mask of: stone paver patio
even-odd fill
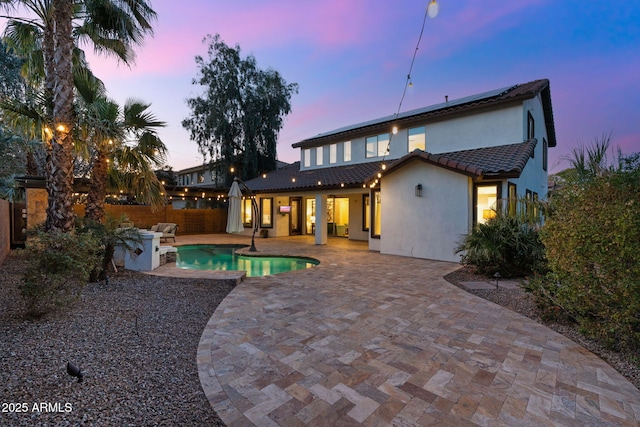
[[[309,237],[256,239],[260,253],[284,253],[316,257],[322,264],[309,270],[258,278],[247,278],[231,292],[214,313],[202,335],[198,351],[198,369],[204,392],[215,410],[229,426],[363,425],[367,426],[484,425],[522,426],[593,425],[638,425],[640,418],[640,392],[601,359],[568,339],[531,320],[464,291],[446,282],[442,277],[457,268],[457,264],[390,256],[368,251],[366,244],[330,238],[329,245],[315,246]],[[234,236],[186,236],[177,243],[224,243],[248,240]]]

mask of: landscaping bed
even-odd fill
[[[121,426],[166,425],[214,426],[223,424],[205,397],[198,376],[196,353],[202,331],[217,306],[234,287],[236,281],[220,281],[201,279],[181,279],[153,276],[131,271],[121,271],[111,276],[109,282],[92,283],[86,286],[79,301],[65,311],[42,319],[25,319],[23,304],[17,286],[21,279],[25,263],[18,250],[12,252],[0,269],[0,338],[2,382],[0,386],[0,401],[7,406],[0,414],[0,425],[22,426],[47,425],[117,425]],[[75,363],[85,374],[81,383],[66,373],[67,360]]]

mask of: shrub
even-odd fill
[[[55,309],[66,305],[78,297],[88,278],[89,274],[99,262],[99,240],[90,233],[81,234],[38,231],[27,240],[26,251],[28,263],[20,289],[22,295],[26,300],[28,312],[33,315],[42,315]]]
[[[498,273],[503,277],[525,276],[540,268],[544,265],[544,248],[539,238],[538,226],[531,223],[522,216],[510,215],[498,212],[495,216],[483,224],[479,224],[468,234],[464,236],[456,249],[456,253],[464,252],[462,259],[463,264],[473,266],[480,274],[491,275]]]
[[[597,339],[608,348],[640,348],[640,170],[618,170],[601,174],[588,180],[570,182],[553,197],[551,213],[541,233],[541,238],[546,247],[549,266],[553,273],[536,285],[534,290],[540,307],[555,305],[576,321],[584,334]]]
[[[135,249],[133,244],[142,242],[139,230],[131,227],[121,228],[119,224],[129,222],[126,216],[116,218],[108,214],[104,224],[95,221],[84,219],[78,220],[78,233],[91,233],[101,242],[99,254],[101,260],[90,273],[89,277],[89,281],[93,282],[106,279],[109,266],[113,259],[116,246],[121,246],[129,250]]]

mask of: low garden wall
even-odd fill
[[[0,264],[1,266],[9,253],[10,249],[10,242],[11,238],[10,233],[11,226],[10,221],[10,203],[6,200],[0,198]]]

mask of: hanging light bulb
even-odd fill
[[[427,8],[428,14],[430,18],[435,18],[437,15],[439,10],[439,6],[436,0],[431,0]]]
[[[393,126],[392,131],[392,132],[395,136],[398,132],[398,130],[397,126]]]

